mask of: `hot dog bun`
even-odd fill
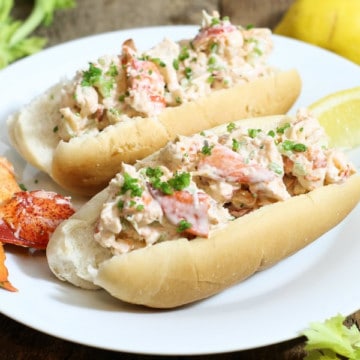
[[[257,272],[265,269],[305,247],[343,220],[356,205],[360,198],[360,176],[353,174],[342,183],[322,186],[305,194],[297,195],[285,200],[269,204],[227,223],[225,227],[216,230],[210,234],[209,238],[198,238],[191,240],[184,238],[160,243],[119,255],[113,255],[110,250],[101,246],[94,239],[94,233],[99,214],[107,197],[107,188],[100,192],[68,220],[62,223],[53,234],[47,249],[47,258],[51,270],[60,279],[88,289],[103,288],[113,296],[127,302],[158,308],[172,308],[206,298],[242,281]],[[274,116],[256,119],[244,120],[240,124],[267,129],[291,121],[288,116]],[[156,163],[159,151],[136,165],[138,166]],[[213,131],[219,134],[226,131],[223,125]]]
[[[286,113],[297,99],[301,89],[301,78],[295,69],[284,71],[271,69],[260,61],[261,69],[251,67],[251,73],[262,72],[228,88],[218,89],[189,101],[167,107],[162,111],[154,115],[131,116],[126,120],[108,126],[97,134],[83,134],[64,140],[59,136],[58,128],[64,90],[72,81],[65,81],[55,85],[8,119],[8,132],[11,143],[29,163],[50,175],[56,182],[69,191],[84,195],[92,195],[104,188],[120,167],[121,162],[132,163],[147,156],[160,148],[179,134],[187,135],[235,120],[252,117]],[[126,62],[130,46],[129,42],[125,42],[123,56]],[[164,47],[168,46],[170,50],[174,45],[167,42]],[[124,79],[118,80],[120,88]],[[167,69],[173,68],[170,61]],[[267,34],[264,41],[268,41]],[[245,67],[250,65],[245,62]]]
[[[104,188],[120,167],[121,162],[133,163],[137,160],[145,157],[162,147],[178,134],[187,135],[238,119],[286,113],[297,99],[301,89],[301,80],[296,70],[279,72],[273,76],[256,80],[227,90],[220,90],[194,102],[190,102],[175,108],[168,108],[156,118],[137,118],[127,122],[122,122],[107,128],[96,136],[86,136],[74,137],[68,142],[60,141],[53,129],[55,128],[62,84],[57,84],[9,119],[7,124],[9,137],[13,146],[32,165],[48,174],[60,185],[70,191],[84,195],[92,195]]]

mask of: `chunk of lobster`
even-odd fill
[[[58,225],[58,224],[72,215],[75,211],[71,203],[69,198],[50,191],[38,190],[34,191],[21,191],[16,193],[9,199],[0,205],[0,242],[38,249],[46,249],[50,236]]]
[[[13,166],[5,157],[0,156],[0,182],[1,186],[0,193],[0,204],[1,204],[11,198],[15,192],[22,191],[16,180],[15,173]],[[0,288],[3,288],[9,291],[17,291],[17,289],[12,285],[8,279],[8,270],[5,264],[6,257],[3,245],[0,241]]]
[[[153,189],[150,191],[154,197],[159,203],[166,217],[173,225],[177,225],[179,231],[190,235],[197,236],[207,237],[209,232],[209,222],[208,211],[210,206],[209,203],[209,198],[207,194],[200,192],[191,193],[187,191],[176,191],[170,195],[166,195],[157,190]]]
[[[2,243],[0,243],[0,288],[4,288],[6,290],[15,292],[17,290],[11,283],[8,279],[8,270],[5,265],[5,261],[6,257]]]
[[[15,192],[22,191],[16,180],[15,176],[15,172],[12,164],[4,157],[0,157],[0,182],[1,186],[0,193],[0,205],[4,201],[12,197]]]

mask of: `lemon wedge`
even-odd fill
[[[360,9],[360,0],[295,0],[291,5],[275,28],[273,33],[294,38],[320,46],[334,52],[351,60],[356,63],[360,64],[360,23],[359,19]]]
[[[317,117],[320,123],[324,128],[330,139],[330,143],[332,146],[346,149],[352,149],[360,145],[360,87],[353,88],[336,92],[322,98],[309,106],[310,111]]]

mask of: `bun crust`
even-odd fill
[[[60,141],[54,131],[60,99],[61,84],[54,86],[20,111],[9,118],[7,123],[10,141],[20,154],[32,165],[47,173],[60,185],[67,190],[83,195],[93,195],[105,187],[109,181],[118,171],[122,162],[132,163],[147,156],[156,151],[178,135],[189,135],[228,122],[251,117],[282,114],[286,113],[296,101],[301,89],[301,78],[296,70],[278,71],[274,76],[261,78],[243,85],[238,85],[229,89],[217,91],[204,98],[173,108],[167,108],[156,118],[137,118],[108,127],[96,136],[83,135],[72,139],[68,142]]]
[[[308,194],[294,197],[286,201],[269,205],[229,223],[227,227],[215,233],[208,239],[169,241],[144,249],[113,257],[101,263],[94,282],[114,296],[125,301],[157,308],[171,308],[206,298],[242,281],[255,273],[271,266],[303,248],[340,222],[356,205],[360,196],[360,176],[353,176],[345,184],[325,186]],[[338,211],[328,212],[328,208],[337,208]]]
[[[295,196],[287,200],[267,205],[228,223],[224,228],[214,231],[208,239],[198,238],[190,241],[184,238],[177,240],[163,242],[127,253],[115,256],[107,249],[101,247],[93,238],[96,221],[107,195],[105,189],[96,195],[73,216],[58,227],[51,238],[47,250],[47,257],[50,268],[57,277],[84,288],[103,288],[115,297],[127,302],[157,308],[173,308],[206,298],[242,281],[257,272],[265,269],[305,247],[342,221],[358,203],[360,198],[360,176],[355,174],[348,178],[344,183],[323,186],[306,194]],[[262,118],[241,120],[240,124],[252,124],[266,130],[286,120],[288,116],[270,116]],[[136,165],[156,163],[157,152]],[[224,129],[224,125],[214,129],[214,133],[221,133]]]

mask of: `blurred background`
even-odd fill
[[[230,16],[232,22],[245,25],[250,24],[261,26],[274,27],[292,2],[291,0],[170,0],[76,0],[76,9],[58,10],[54,15],[54,21],[50,27],[39,27],[34,34],[49,37],[48,45],[66,41],[79,37],[90,35],[97,33],[135,27],[182,24],[196,24],[200,23],[202,8],[208,11],[217,10],[222,14]],[[17,0],[13,12],[14,18],[25,18],[33,7],[33,1],[25,0]]]
[[[23,30],[13,38],[14,29],[19,25],[13,22],[32,19],[25,27],[25,32],[32,26],[33,30],[26,34],[27,38],[34,35],[42,39],[46,39],[46,46],[50,46],[68,41],[77,38],[105,32],[131,28],[165,25],[190,24],[198,25],[201,20],[201,10],[205,9],[209,12],[216,10],[223,16],[229,16],[232,23],[245,26],[250,24],[259,27],[268,27],[278,34],[296,38],[314,44],[332,51],[360,64],[360,23],[359,19],[360,9],[360,0],[354,0],[201,0],[49,0],[0,0],[0,69],[2,60],[6,58],[8,49],[11,57],[15,56],[14,52],[31,53],[39,43],[29,41],[26,45],[18,42],[24,34]],[[16,50],[14,45],[16,41],[20,46]],[[31,14],[35,7],[35,14]]]

